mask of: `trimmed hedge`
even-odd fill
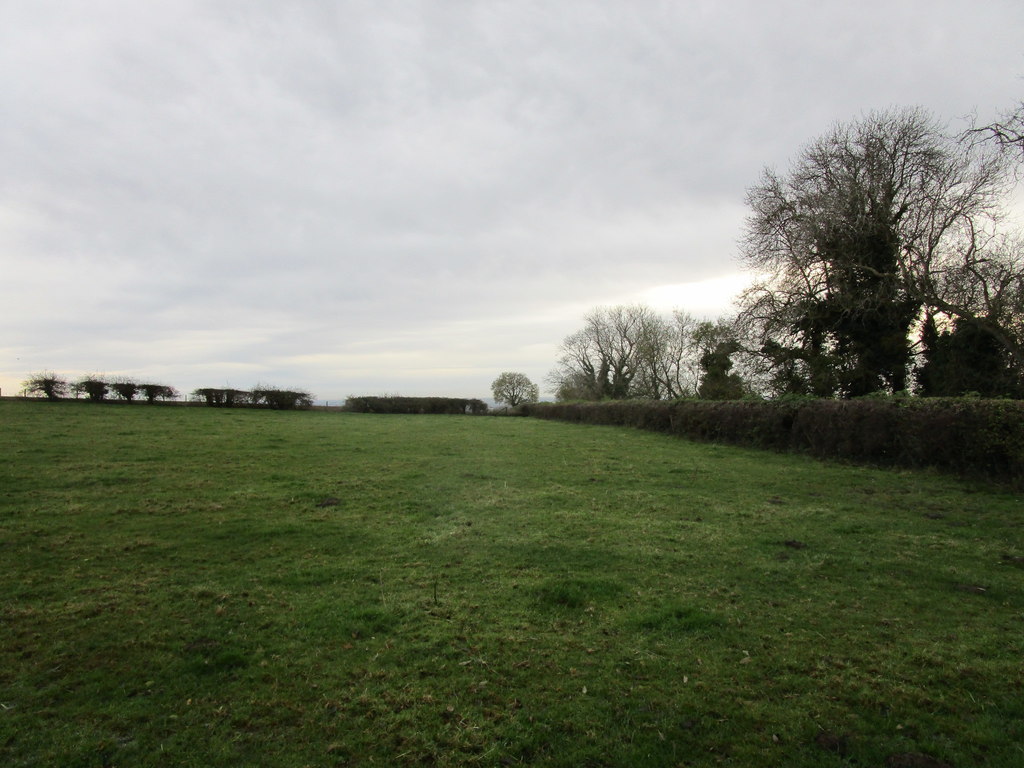
[[[208,406],[221,407],[232,407],[250,405],[252,398],[251,392],[229,388],[200,388],[193,391],[193,396],[202,399]]]
[[[282,390],[275,387],[254,388],[250,394],[252,404],[257,407],[265,407],[276,410],[287,410],[310,409],[313,404],[313,398],[310,393],[303,391]]]
[[[193,397],[201,399],[206,405],[216,407],[241,407],[266,408],[281,410],[310,409],[313,404],[313,398],[310,393],[303,391],[282,390],[274,387],[261,386],[250,391],[216,388],[201,388],[193,391]]]
[[[487,405],[479,399],[468,399],[437,397],[362,396],[347,398],[345,409],[352,412],[386,414],[442,414],[446,415],[469,414],[478,415],[487,413]]]
[[[1024,485],[1024,401],[939,398],[871,398],[840,400],[798,399],[771,401],[615,401],[596,403],[532,404],[524,407],[529,416],[583,423],[626,426],[662,432],[675,436],[785,452],[807,453],[818,458],[914,468],[931,468],[967,476],[984,477]]]

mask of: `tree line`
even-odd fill
[[[128,402],[142,399],[150,403],[176,399],[180,396],[176,389],[167,385],[145,382],[139,382],[126,378],[120,378],[110,381],[106,381],[94,375],[86,375],[72,383],[52,372],[42,372],[30,375],[22,385],[22,392],[27,395],[40,395],[52,401],[62,399],[69,396],[84,397],[95,402],[101,402],[112,398]]]
[[[175,388],[167,385],[136,381],[129,378],[119,378],[109,381],[94,375],[86,375],[71,383],[50,371],[30,375],[23,385],[22,391],[27,395],[42,396],[52,401],[63,399],[69,396],[84,397],[93,402],[105,402],[111,399],[128,403],[142,400],[151,403],[180,399],[181,395]],[[249,406],[284,410],[312,407],[313,397],[309,392],[286,390],[266,385],[258,385],[249,391],[230,388],[197,388],[191,394],[192,398],[207,405],[220,407]]]
[[[742,396],[746,390],[741,377],[733,371],[732,356],[738,347],[734,332],[729,322],[699,321],[683,311],[676,311],[668,319],[641,305],[596,308],[585,316],[585,327],[563,339],[556,367],[547,377],[559,400],[648,399],[673,399],[685,397],[701,397],[711,399],[730,399]]]
[[[734,316],[716,322],[698,321],[680,310],[666,318],[641,305],[597,308],[584,318],[584,327],[563,339],[557,364],[548,378],[559,400],[695,397],[726,400],[750,394],[773,397],[789,395],[848,398],[880,393],[910,392],[924,396],[976,395],[1019,398],[1024,396],[1024,236],[1011,228],[1007,207],[1024,159],[1024,103],[1000,122],[950,137],[932,115],[918,108],[875,112],[834,129],[805,146],[786,173],[767,168],[745,196],[749,211],[740,247],[743,265],[757,276],[752,286],[737,299]]]
[[[105,402],[111,399],[126,402],[144,399],[149,403],[177,399],[181,396],[175,388],[161,384],[143,383],[124,378],[107,381],[95,375],[87,375],[72,383],[52,372],[41,372],[29,376],[22,386],[23,394],[41,396],[56,402],[69,396],[84,397],[93,402]],[[439,397],[404,397],[396,396],[348,396],[344,410],[362,413],[448,414],[485,414],[488,410],[486,403],[478,399]],[[286,390],[266,385],[258,385],[250,390],[230,388],[197,388],[191,392],[191,399],[213,407],[260,407],[283,410],[312,408],[313,396],[305,391]],[[497,400],[513,407],[538,400],[538,389],[523,374],[507,372],[500,375],[491,386]]]

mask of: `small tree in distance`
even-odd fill
[[[138,393],[140,388],[139,384],[132,379],[124,378],[110,383],[110,389],[121,399],[128,402],[132,402]]]
[[[499,403],[504,403],[513,408],[525,403],[536,402],[539,396],[539,389],[524,374],[516,372],[503,372],[492,383],[491,388],[494,399]]]
[[[98,377],[90,375],[86,375],[78,381],[71,385],[71,389],[77,395],[85,394],[91,402],[104,402],[109,390],[109,385]]]
[[[148,403],[152,404],[158,399],[176,399],[179,395],[177,390],[170,386],[150,383],[144,383],[138,385]]]
[[[69,387],[68,382],[51,372],[41,372],[37,374],[31,374],[28,380],[23,383],[23,391],[27,394],[41,394],[51,401],[56,401],[67,395]]]

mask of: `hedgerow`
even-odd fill
[[[278,410],[286,410],[307,409],[313,406],[313,397],[309,392],[286,390],[266,385],[258,385],[250,391],[225,388],[201,388],[193,391],[192,396],[209,406],[220,407],[241,407],[268,408]]]
[[[487,412],[487,405],[479,399],[470,399],[439,397],[362,396],[351,396],[347,399],[345,409],[352,412],[387,414],[483,414]]]
[[[596,403],[546,403],[523,406],[529,416],[582,423],[629,426],[692,439],[781,451],[805,453],[820,458],[908,468],[931,468],[967,476],[976,476],[1024,484],[1024,402],[1017,400],[991,400],[964,398],[893,398],[839,400],[800,398],[771,401],[612,401]]]

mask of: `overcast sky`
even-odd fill
[[[736,260],[746,192],[766,166],[784,169],[807,141],[872,109],[922,105],[957,131],[971,112],[989,122],[1024,99],[1024,4],[1019,0],[805,2],[604,0],[352,0],[208,0],[0,0],[0,389],[14,395],[28,374],[51,369],[73,380],[86,372],[156,381],[180,388],[266,385],[310,390],[320,400],[379,393],[488,397],[490,382],[503,370],[523,371],[540,385],[556,359],[558,345],[592,307],[637,301],[708,317],[726,313],[745,280]]]

